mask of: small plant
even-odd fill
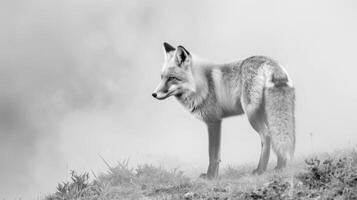
[[[276,200],[285,199],[292,199],[289,195],[289,190],[291,186],[288,182],[275,180],[263,187],[253,191],[245,193],[240,197],[243,199],[249,199],[253,200],[262,199]]]
[[[357,199],[357,168],[354,161],[351,157],[336,158],[338,159],[329,158],[322,161],[316,158],[311,159],[305,161],[307,165],[307,172],[299,175],[298,177],[302,182],[309,190],[315,191],[321,196],[326,199],[334,199],[338,198],[347,199]]]
[[[46,198],[48,200],[60,200],[81,199],[87,199],[94,196],[98,196],[100,194],[101,190],[100,186],[95,182],[91,183],[90,183],[89,179],[89,175],[88,173],[84,173],[80,175],[77,174],[73,171],[71,171],[71,181],[69,182],[58,183],[57,190],[55,194],[51,195]]]

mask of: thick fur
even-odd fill
[[[207,124],[209,136],[209,152],[210,162],[207,173],[203,177],[212,178],[218,176],[218,171],[220,159],[220,150],[221,122],[223,118],[231,116],[240,115],[245,113],[254,130],[256,130],[260,136],[262,143],[262,151],[257,169],[253,171],[259,174],[265,171],[269,159],[270,143],[278,157],[277,169],[285,167],[286,163],[293,155],[295,147],[295,135],[294,108],[295,94],[293,85],[291,80],[285,69],[275,61],[267,57],[261,56],[254,56],[240,61],[227,64],[214,64],[198,59],[181,46],[175,48],[166,43],[164,45],[165,61],[162,73],[162,78],[158,88],[154,91],[153,96],[159,99],[164,99],[170,96],[175,96],[178,101],[193,114]]]
[[[294,90],[295,89],[284,85],[279,87],[270,87],[265,89],[265,107],[267,120],[267,124],[269,128],[269,133],[272,139],[272,146],[277,156],[282,158],[288,160],[292,158],[294,154],[295,144],[295,130],[294,107],[294,103],[295,97]]]

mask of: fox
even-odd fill
[[[174,47],[165,41],[163,45],[164,55],[164,62],[161,73],[161,81],[152,94],[153,97],[159,100],[163,100],[173,96],[192,114],[206,124],[208,132],[208,147],[209,165],[206,173],[201,174],[201,178],[213,179],[218,177],[219,167],[221,160],[221,125],[224,118],[245,114],[252,128],[259,134],[261,141],[261,152],[257,168],[251,173],[259,175],[266,171],[271,149],[276,153],[277,159],[276,171],[286,167],[288,161],[292,159],[295,149],[295,118],[294,114],[295,104],[295,88],[292,81],[285,68],[274,59],[264,56],[252,56],[248,58],[225,64],[217,64],[203,59],[191,53],[181,45]]]

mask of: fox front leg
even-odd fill
[[[212,179],[217,177],[218,175],[220,159],[220,153],[221,133],[221,121],[217,121],[219,122],[211,122],[207,123],[208,131],[209,152],[209,164],[208,169],[206,174],[202,174],[201,177],[203,178]]]

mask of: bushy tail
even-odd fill
[[[295,120],[294,115],[295,93],[294,88],[289,86],[286,82],[287,80],[273,80],[274,86],[265,88],[265,104],[267,121],[271,138],[273,150],[274,150],[276,154],[285,160],[290,160],[293,156],[295,148]]]

